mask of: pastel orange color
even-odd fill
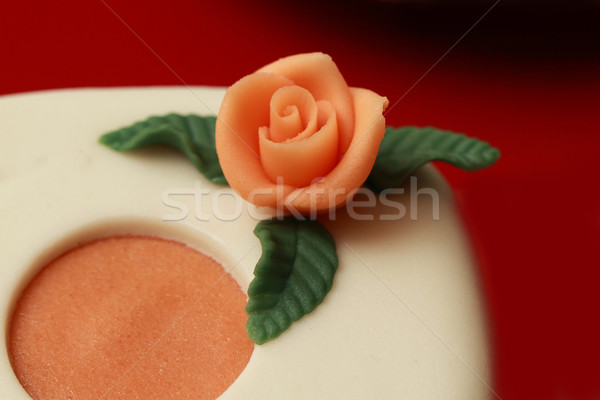
[[[383,113],[389,101],[369,90],[349,87],[330,56],[320,53],[296,55],[280,59],[239,80],[226,91],[216,122],[216,147],[220,163],[228,183],[241,197],[258,206],[297,212],[304,214],[324,211],[344,204],[364,182],[372,169],[385,128]]]
[[[8,335],[7,345],[15,375],[33,399],[105,399],[213,400],[220,397],[246,368],[255,346],[245,333],[246,314],[244,310],[246,296],[233,277],[225,273],[222,265],[208,256],[180,243],[158,238],[137,236],[119,236],[99,239],[72,249],[54,260],[39,272],[23,291],[16,304]]]

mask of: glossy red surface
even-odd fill
[[[494,336],[495,371],[494,386],[499,399],[600,399],[600,350],[598,244],[600,237],[600,192],[598,159],[600,140],[600,7],[588,2],[521,5],[500,1],[476,26],[472,26],[495,2],[489,1],[472,2],[469,7],[424,7],[364,1],[332,2],[300,1],[287,4],[272,0],[250,2],[227,0],[217,2],[136,0],[121,2],[114,0],[41,2],[8,0],[0,13],[0,94],[65,87],[155,85],[229,85],[242,76],[276,58],[300,52],[321,51],[331,54],[351,86],[365,86],[389,97],[392,106],[387,118],[391,125],[430,125],[463,132],[487,140],[502,150],[502,158],[495,167],[473,174],[439,166],[455,189],[479,256]]]

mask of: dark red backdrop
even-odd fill
[[[498,165],[473,175],[444,166],[440,167],[455,188],[480,258],[494,335],[495,387],[501,399],[600,399],[600,347],[598,253],[600,239],[600,190],[598,186],[600,131],[600,5],[555,4],[524,7],[502,1],[427,74],[422,77],[494,2],[490,0],[474,1],[469,7],[424,7],[361,1],[332,2],[303,0],[287,4],[276,0],[203,2],[187,0],[152,1],[64,0],[50,2],[3,0],[0,13],[0,94],[66,87],[152,85],[227,85],[275,58],[300,52],[321,51],[331,54],[351,85],[370,88],[398,103],[388,115],[389,125],[430,125],[464,132],[489,141],[503,151]]]

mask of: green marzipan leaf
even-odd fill
[[[335,241],[330,234],[319,222],[312,220],[298,220],[293,217],[280,220],[273,219],[259,222],[254,231],[262,246],[262,255],[257,264],[254,272],[255,276],[248,289],[249,300],[246,309],[248,316],[246,330],[249,337],[257,344],[262,344],[277,337],[294,322],[315,309],[322,301],[331,288],[338,263]]]
[[[410,176],[412,172],[422,165],[431,161],[444,161],[467,171],[474,171],[489,167],[497,161],[500,155],[499,150],[491,146],[486,142],[457,133],[441,130],[431,127],[420,128],[411,126],[396,128],[387,126],[375,163],[366,184],[373,189],[379,191],[389,188],[395,188],[401,186],[404,180]]]
[[[165,116],[153,116],[143,121],[137,122],[130,126],[107,133],[100,138],[100,142],[119,152],[123,152],[151,145],[165,145],[176,149],[183,153],[203,175],[216,184],[225,185],[227,184],[217,157],[215,145],[215,128],[216,116],[206,116],[169,114]]]

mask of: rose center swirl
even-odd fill
[[[316,178],[325,177],[337,163],[338,155],[338,127],[335,109],[330,102],[324,100],[316,101],[309,91],[299,86],[284,86],[275,91],[270,102],[270,125],[259,127],[259,147],[262,165],[271,182],[299,187],[309,186]]]

